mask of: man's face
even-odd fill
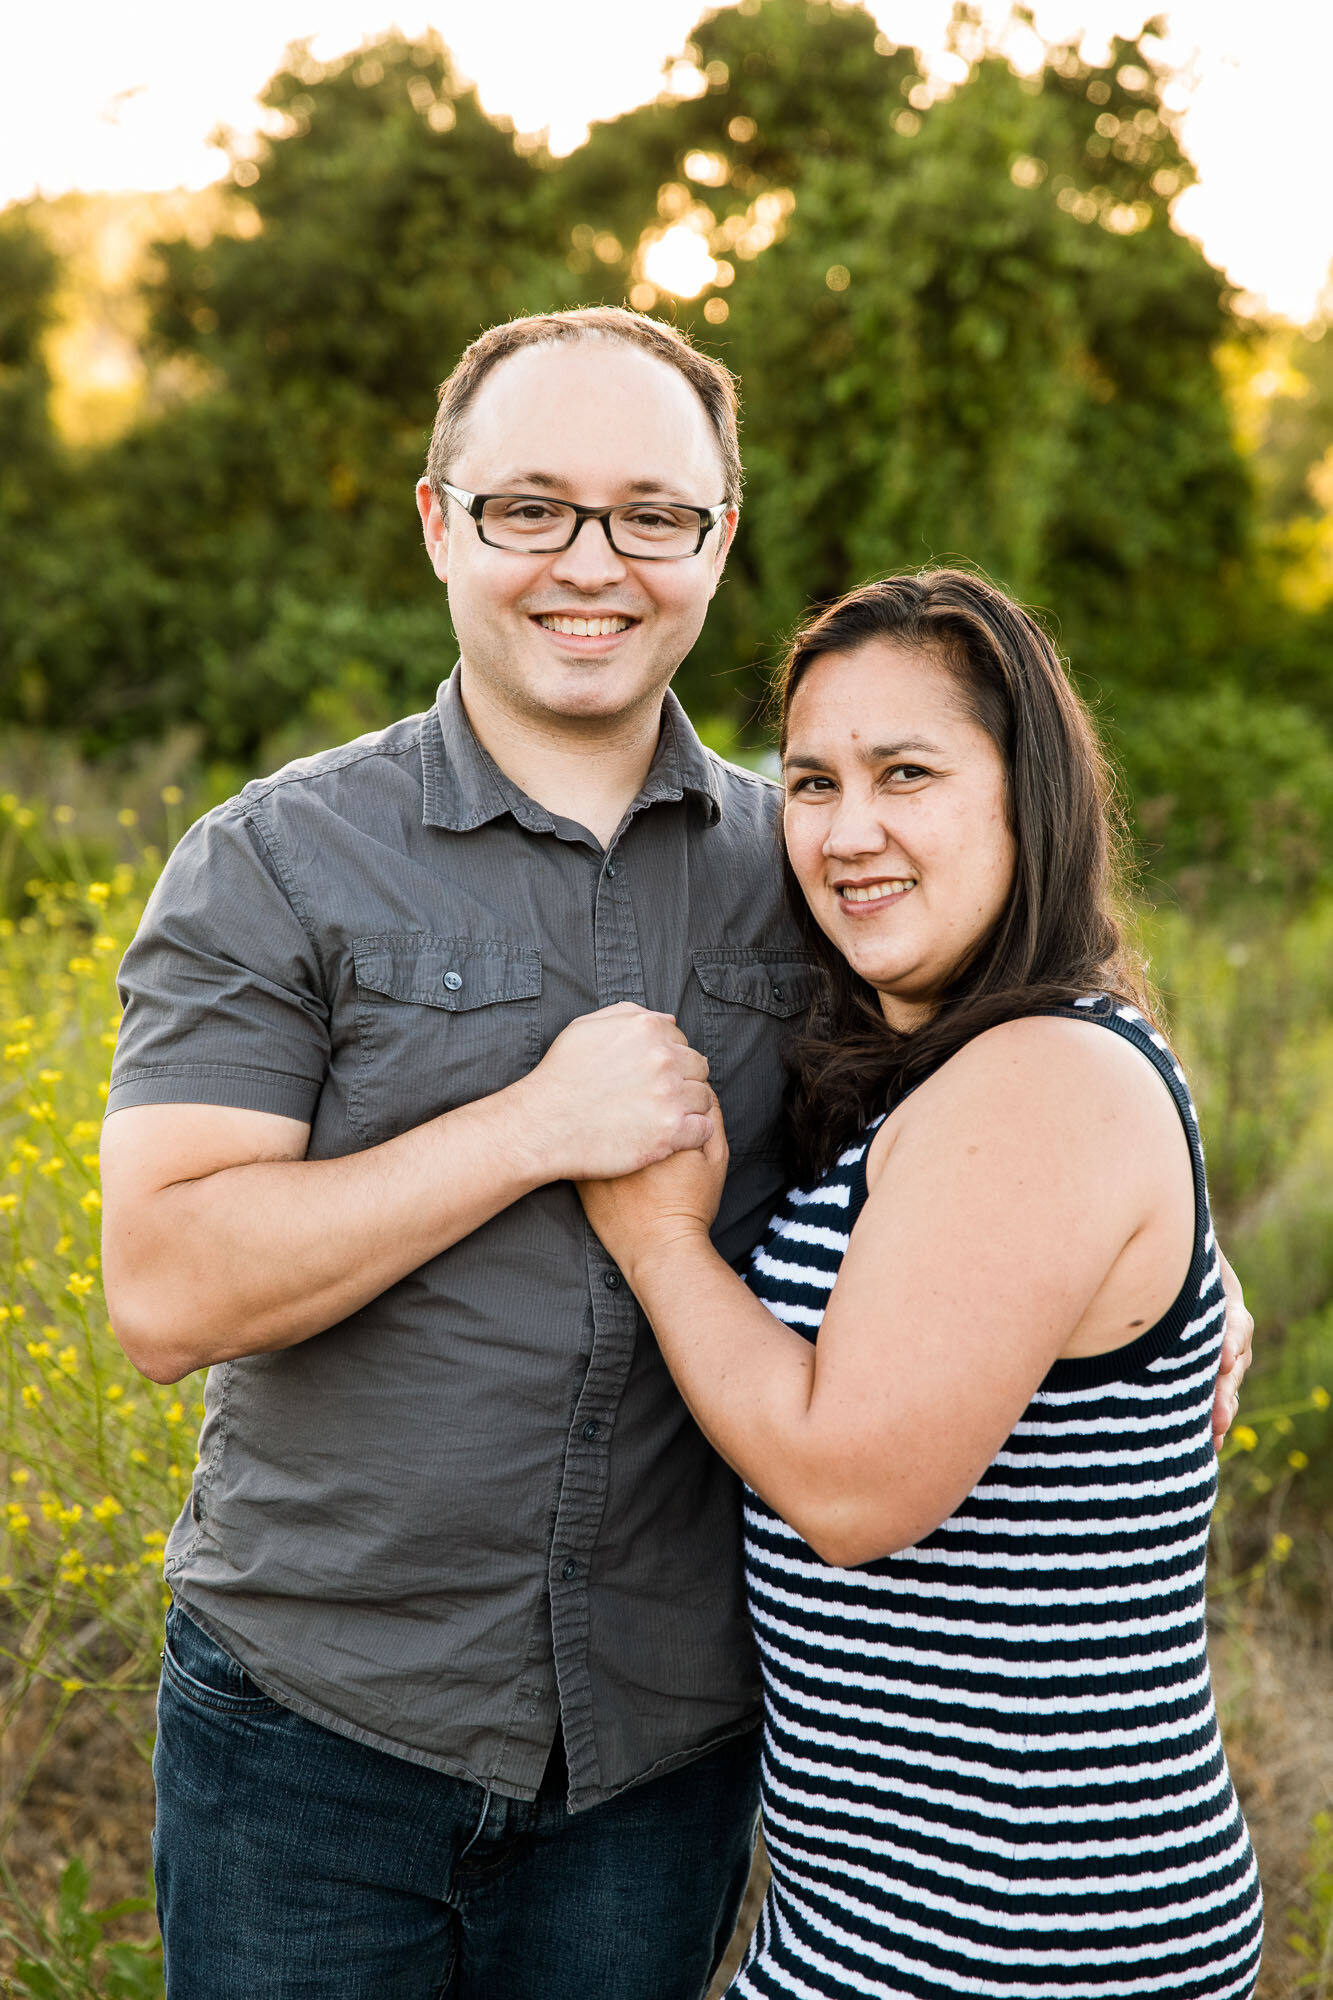
[[[677,561],[635,560],[614,552],[599,521],[584,522],[573,544],[562,553],[539,555],[493,548],[481,542],[474,522],[451,500],[443,511],[424,481],[417,490],[426,542],[437,575],[446,582],[467,688],[516,720],[589,725],[614,724],[658,707],[669,680],[699,634],[736,523],[735,509],[709,533],[699,554]],[[499,364],[484,381],[466,416],[463,448],[449,468],[449,482],[469,492],[533,494],[596,507],[650,499],[708,507],[723,500],[724,475],[713,429],[694,389],[672,366],[624,342],[595,337],[523,350]],[[558,629],[572,620],[603,622],[592,634]]]

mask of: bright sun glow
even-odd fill
[[[682,299],[694,298],[717,277],[718,267],[702,237],[687,224],[678,224],[668,229],[646,249],[642,260],[645,277],[659,289]]]

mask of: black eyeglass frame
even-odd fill
[[[691,559],[701,551],[708,535],[729,512],[729,502],[707,507],[675,502],[667,503],[677,510],[695,514],[699,521],[699,532],[694,548],[678,555],[654,555],[620,549],[612,537],[610,516],[637,503],[624,502],[602,507],[590,507],[545,495],[502,493],[473,494],[442,481],[441,490],[457,503],[473,520],[480,540],[486,545],[507,553],[551,554],[563,552],[572,546],[586,521],[590,519],[600,521],[609,545],[615,553],[630,561],[678,561]],[[563,543],[535,548],[516,548],[491,540],[483,530],[483,509],[488,502],[499,499],[537,502],[569,509],[574,517],[569,535]]]

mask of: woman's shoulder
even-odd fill
[[[947,1143],[959,1132],[1003,1131],[1010,1139],[1025,1136],[1039,1146],[1060,1135],[1065,1146],[1081,1133],[1089,1147],[1135,1154],[1179,1126],[1178,1112],[1152,1060],[1135,1040],[1104,1025],[1106,1014],[1081,1017],[1072,1009],[1065,1012],[1025,1015],[987,1028],[964,1044],[907,1099],[896,1116],[902,1126]]]

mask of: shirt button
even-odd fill
[[[582,1428],[582,1435],[585,1440],[592,1441],[600,1434],[600,1424],[594,1420],[589,1420]]]
[[[777,1002],[782,1002],[785,998],[783,986],[775,983],[772,987],[772,996]]]
[[[619,1289],[622,1283],[621,1273],[613,1269],[607,1269],[603,1275],[603,1282],[607,1289],[614,1291]]]
[[[614,879],[617,873],[617,865],[613,862],[608,862],[605,869],[605,873],[608,878]]]
[[[561,1575],[565,1581],[574,1579],[578,1575],[579,1565],[573,1558],[566,1560],[562,1567]]]
[[[456,970],[449,970],[443,976],[442,983],[445,989],[451,992],[456,992],[461,989],[463,982],[462,977]]]

